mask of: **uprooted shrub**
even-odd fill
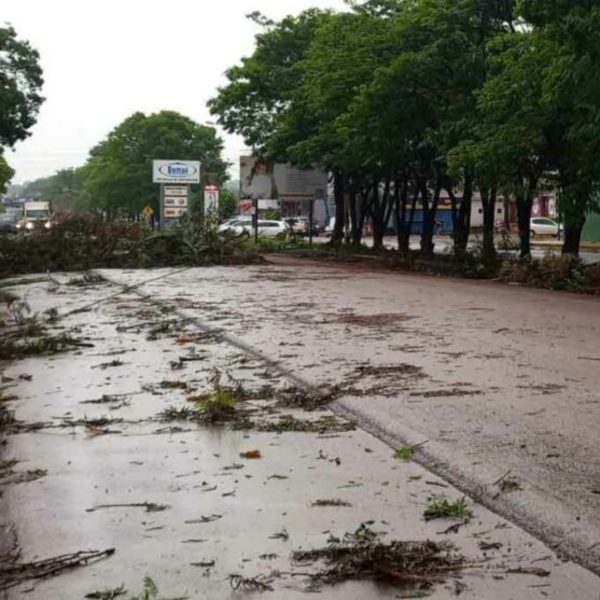
[[[527,257],[511,260],[507,260],[503,263],[498,276],[501,281],[512,283],[517,283],[529,286],[557,290],[563,290],[575,292],[593,292],[592,277],[592,271],[583,264],[578,258],[568,255],[561,256],[548,252],[542,259]]]
[[[26,303],[10,292],[0,290],[0,360],[7,360],[35,355],[54,354],[66,351],[86,344],[78,340],[67,331],[52,333],[47,326],[56,319],[53,312],[48,311],[42,314],[34,314],[30,316],[30,308]]]
[[[143,238],[139,243],[132,245],[127,253],[120,256],[115,266],[140,267],[190,265],[205,266],[216,265],[249,264],[263,262],[262,257],[256,252],[245,245],[245,236],[236,236],[230,233],[219,233],[212,227],[205,227],[199,223],[190,221],[168,231],[153,233]]]
[[[106,267],[136,267],[226,264],[243,264],[261,261],[259,254],[245,247],[243,240],[236,236],[218,233],[214,228],[190,219],[167,231],[155,232],[143,224],[124,220],[106,221],[94,214],[64,215],[57,219],[50,230],[28,232],[14,236],[0,236],[0,277],[17,274],[50,271],[70,271]]]

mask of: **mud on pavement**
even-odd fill
[[[411,319],[383,312],[375,319],[357,316],[331,298],[301,298],[294,285],[309,286],[323,276],[323,270],[267,267],[105,272],[111,281],[93,278],[80,285],[67,285],[70,275],[16,282],[9,290],[27,301],[33,313],[52,315],[47,331],[78,341],[60,352],[2,362],[2,405],[0,470],[0,590],[3,598],[126,598],[159,597],[238,598],[263,593],[287,600],[318,592],[321,598],[513,598],[598,599],[600,580],[583,568],[560,559],[543,543],[468,498],[412,460],[421,450],[420,442],[394,449],[330,410],[330,402],[347,394],[366,403],[372,398],[431,392],[426,369],[408,361],[391,365],[350,358],[310,367],[323,356],[311,350],[311,337],[329,312],[336,315],[336,327],[360,327],[365,339],[378,340],[387,321],[400,331]],[[441,396],[475,391],[467,382],[440,388]],[[265,282],[279,282],[268,295]]]

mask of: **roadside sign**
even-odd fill
[[[188,185],[164,185],[164,196],[188,196]]]
[[[205,213],[212,212],[217,212],[219,207],[219,188],[216,186],[205,186],[204,191],[204,209]]]
[[[146,205],[142,211],[144,215],[148,218],[149,218],[154,214],[154,210],[151,206],[147,205]]]
[[[153,182],[165,184],[200,184],[200,171],[201,165],[199,161],[171,160],[153,160]]]
[[[172,206],[187,207],[188,203],[188,198],[184,197],[174,196],[176,197],[168,196],[164,196],[164,206]]]
[[[173,218],[177,218],[181,217],[187,213],[187,207],[182,208],[180,207],[174,207],[164,206],[164,217],[168,219]]]

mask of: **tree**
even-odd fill
[[[451,152],[450,160],[454,167],[461,165],[472,170],[478,180],[483,180],[485,189],[501,188],[516,199],[521,253],[522,257],[530,254],[530,220],[533,201],[543,176],[548,171],[549,153],[549,137],[553,128],[553,112],[543,101],[542,72],[556,49],[529,31],[509,33],[500,37],[491,45],[487,80],[478,94],[477,110],[473,116],[473,126],[468,136],[464,137]],[[489,229],[485,245],[490,250]]]
[[[163,111],[146,116],[140,112],[133,114],[114,129],[107,138],[90,151],[90,157],[83,169],[84,189],[90,200],[90,204],[109,212],[120,208],[132,214],[139,214],[146,204],[158,210],[158,186],[152,182],[152,160],[160,158],[187,160],[200,160],[202,164],[202,183],[221,184],[226,180],[226,165],[221,156],[223,145],[214,128],[201,125],[178,113],[170,111]]]
[[[317,26],[329,14],[312,8],[296,16],[289,16],[276,23],[264,17],[259,13],[253,13],[247,16],[263,28],[256,38],[256,48],[251,56],[243,58],[240,64],[226,71],[227,85],[218,89],[218,94],[208,102],[211,113],[217,116],[219,123],[230,133],[236,133],[242,136],[248,146],[261,153],[272,132],[277,129],[279,116],[285,112],[291,99],[302,82],[303,73],[301,64],[311,45]]]
[[[494,127],[491,135],[497,138],[501,136],[515,167],[513,181],[517,204],[522,254],[529,254],[529,220],[535,187],[542,178],[552,180],[559,190],[561,211],[565,219],[564,253],[577,255],[587,212],[595,206],[600,178],[600,68],[597,58],[600,43],[600,7],[596,2],[572,0],[522,0],[518,5],[518,15],[530,25],[513,34],[495,60],[498,69],[485,86],[482,95],[487,114],[491,114]]]
[[[39,109],[44,99],[39,93],[43,83],[42,70],[39,64],[39,53],[32,48],[28,42],[18,39],[16,32],[11,26],[0,27],[0,146],[12,147],[18,141],[25,139],[29,134],[29,130],[36,122]]]
[[[10,166],[5,159],[0,148],[0,193],[4,192],[8,183],[14,175],[15,171]]]
[[[25,184],[23,194],[26,197],[30,197],[50,202],[54,211],[78,211],[86,209],[88,206],[86,196],[83,189],[83,167],[77,168],[69,168],[60,170],[51,176],[34,180]]]
[[[220,190],[219,207],[219,220],[224,221],[230,219],[237,213],[238,199],[228,188],[223,188]]]

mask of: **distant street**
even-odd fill
[[[547,243],[552,240],[539,239],[532,242],[532,256],[535,258],[542,258],[547,252],[560,253],[560,245],[552,244]],[[441,254],[446,254],[452,252],[452,239],[448,236],[434,236],[435,252]],[[580,254],[580,258],[584,263],[589,264],[600,262],[600,252],[595,252],[583,250]],[[389,249],[397,249],[397,240],[392,236],[386,236],[384,242],[385,247]],[[411,236],[410,248],[417,251],[420,247],[420,236]],[[373,242],[373,237],[366,236],[362,242],[368,246],[372,246]],[[315,243],[324,243],[330,239],[322,236],[314,238]],[[470,244],[472,248],[475,243],[476,238],[472,236]],[[510,253],[516,254],[517,250]],[[539,245],[535,244],[539,241]]]

